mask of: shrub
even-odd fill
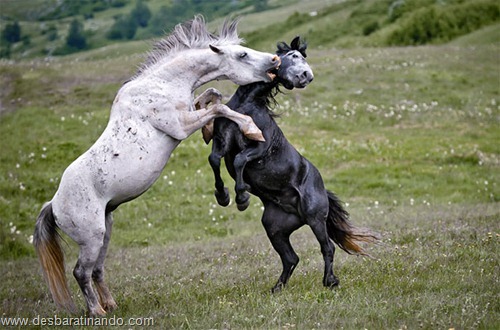
[[[66,45],[70,48],[78,49],[78,50],[86,48],[87,44],[86,39],[83,34],[83,27],[82,23],[75,19],[71,23],[66,41]]]
[[[387,43],[391,45],[418,45],[438,41],[444,42],[473,31],[483,26],[499,20],[500,18],[500,6],[493,0],[491,1],[470,2],[459,4],[446,6],[434,5],[429,7],[425,7],[415,11],[405,20],[401,23],[399,28],[394,31],[388,36]]]
[[[363,35],[366,36],[367,36],[375,32],[376,31],[380,28],[378,21],[372,21],[364,26],[363,29]]]
[[[2,39],[8,42],[9,43],[15,43],[21,40],[21,28],[18,22],[17,21],[10,24],[7,24],[2,32]]]
[[[108,32],[107,37],[109,39],[117,40],[118,39],[130,39],[134,38],[136,32],[138,27],[135,19],[130,16],[124,15],[116,18],[115,22]]]
[[[142,27],[146,27],[151,17],[151,12],[146,4],[145,4],[140,0],[136,2],[136,4],[135,8],[131,11],[130,16],[135,20],[138,25]]]

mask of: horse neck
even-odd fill
[[[220,67],[220,58],[212,51],[208,49],[191,49],[180,52],[161,61],[149,70],[155,77],[172,83],[178,86],[190,86],[192,91],[206,83],[223,76],[219,69]]]
[[[268,105],[270,100],[273,96],[273,91],[277,86],[277,84],[273,82],[269,83],[257,82],[246,85],[238,87],[235,93],[231,98],[227,105],[236,111],[238,111],[239,106],[247,102],[259,105],[264,107],[269,110]]]

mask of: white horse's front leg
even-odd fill
[[[184,131],[189,136],[197,130],[210,123],[214,119],[218,117],[225,117],[235,122],[246,137],[252,140],[261,141],[265,141],[265,140],[260,129],[256,126],[251,117],[239,113],[232,110],[228,107],[222,104],[217,104],[207,108],[198,110],[197,111],[183,112],[179,113],[179,121]]]
[[[212,103],[213,104],[220,104],[222,101],[222,94],[217,89],[213,88],[208,88],[208,89],[198,96],[194,101],[195,108],[198,110],[207,108],[208,104]]]
[[[194,100],[195,107],[197,110],[207,108],[209,103],[216,104],[221,104],[222,100],[222,94],[217,89],[213,88],[208,88]],[[207,145],[213,137],[213,120],[212,120],[202,127],[202,135],[204,140]]]
[[[236,123],[239,127],[241,132],[248,138],[252,140],[263,142],[266,141],[261,131],[254,122],[250,116],[244,115],[232,110],[227,106],[223,104],[219,104],[212,107],[217,110],[218,114],[216,117],[223,117],[227,118]]]

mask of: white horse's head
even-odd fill
[[[213,34],[208,31],[202,16],[197,14],[191,21],[176,25],[171,34],[159,40],[154,46],[147,59],[140,67],[134,78],[149,70],[158,64],[180,53],[194,49],[205,50],[210,48],[219,58],[210,64],[217,66],[217,72],[212,72],[208,79],[228,79],[239,85],[244,85],[260,81],[270,82],[276,76],[269,71],[276,71],[280,63],[280,58],[272,54],[257,51],[241,46],[242,39],[237,35],[237,26],[238,20],[225,21],[218,35]],[[196,65],[202,73],[207,69],[199,67],[208,62],[202,61]]]
[[[275,74],[270,73],[279,67],[281,61],[277,55],[261,52],[238,45],[230,45],[218,46],[210,45],[211,50],[221,57],[219,70],[224,76],[219,78],[226,78],[239,85],[244,85],[260,81],[270,82],[275,78]]]

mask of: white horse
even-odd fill
[[[112,222],[112,212],[121,204],[137,197],[146,191],[157,179],[167,163],[172,152],[180,142],[213,119],[222,116],[232,119],[238,124],[244,133],[257,140],[263,139],[260,131],[249,117],[238,114],[220,103],[221,96],[216,90],[210,89],[194,100],[194,90],[213,79],[228,79],[241,85],[259,81],[270,81],[275,77],[270,71],[276,69],[280,62],[276,55],[259,52],[240,46],[241,41],[236,32],[237,21],[225,22],[218,36],[208,33],[202,16],[196,16],[193,20],[176,26],[171,34],[158,42],[136,75],[119,90],[112,106],[109,122],[103,133],[94,144],[65,170],[58,189],[52,200],[44,205],[37,220],[34,235],[34,244],[53,298],[56,304],[72,312],[77,311],[70,294],[65,275],[63,254],[59,242],[58,227],[76,242],[80,248],[78,260],[73,272],[85,298],[89,315],[103,315],[117,307],[104,280],[103,266],[111,234]],[[92,287],[92,279],[97,290],[97,295]],[[212,107],[206,107],[212,101]]]

